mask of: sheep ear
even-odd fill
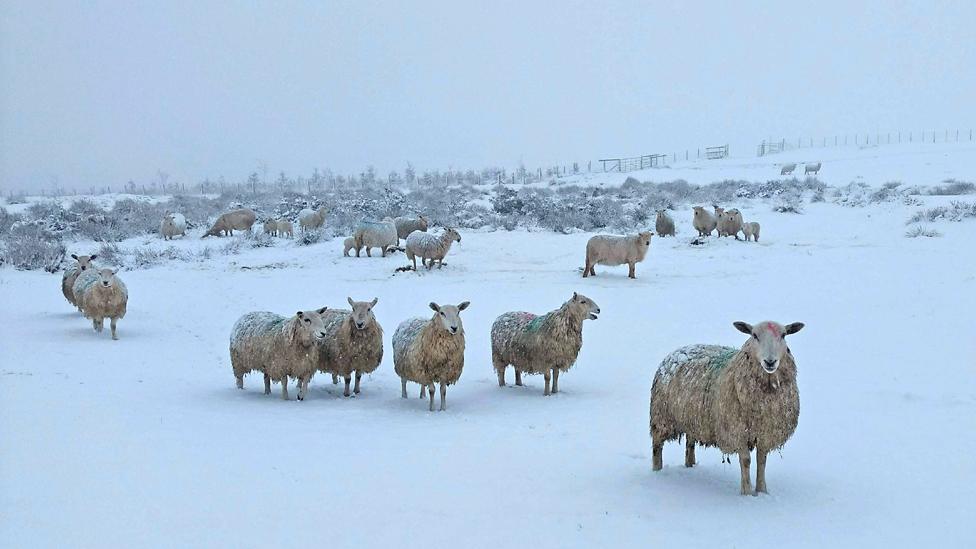
[[[470,302],[469,301],[465,301],[458,305],[458,310],[461,311],[465,310],[470,304]]]
[[[576,299],[578,296],[577,292],[574,291],[573,295],[573,299]]]
[[[751,335],[752,333],[752,326],[745,322],[740,321],[736,321],[732,324],[737,330],[743,333]]]
[[[374,298],[372,301],[370,306],[371,308],[375,306],[378,302],[378,298]]]
[[[90,260],[95,260],[98,256],[94,254],[89,257]]]
[[[800,322],[795,322],[785,326],[785,335],[793,334],[800,331],[805,325],[804,323]]]
[[[304,315],[302,311],[298,311],[296,314],[297,317],[299,318],[303,318]]]
[[[354,301],[350,298],[352,297],[347,297],[347,300],[350,306],[354,306]]]
[[[327,311],[328,307],[323,307],[319,309],[316,311],[320,314],[324,314]]]
[[[78,259],[78,258],[76,254],[72,254],[69,256],[76,260]]]
[[[440,308],[436,303],[430,301],[429,306],[432,310],[437,311],[439,312]]]

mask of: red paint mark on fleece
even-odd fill
[[[766,326],[767,330],[773,334],[774,336],[778,336],[780,335],[777,328],[775,326],[772,322],[768,322]]]

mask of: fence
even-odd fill
[[[836,135],[832,137],[812,138],[798,138],[794,141],[785,139],[775,140],[763,140],[757,148],[757,156],[776,154],[789,150],[805,148],[821,148],[847,146],[873,146],[906,143],[944,143],[973,141],[973,130],[923,130],[918,132],[912,131],[862,133],[851,135]]]

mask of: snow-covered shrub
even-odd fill
[[[171,261],[179,260],[186,261],[190,257],[185,253],[173,246],[170,246],[164,249],[160,250],[144,247],[135,248],[132,261],[133,266],[139,268],[146,268]]]
[[[297,245],[306,246],[330,240],[327,235],[326,229],[315,229],[313,230],[309,230],[298,235],[295,241]]]
[[[253,230],[249,232],[244,232],[242,237],[249,247],[256,248],[273,247],[276,241],[269,235],[257,230]]]
[[[928,237],[940,237],[943,235],[936,230],[932,229],[927,229],[921,225],[917,225],[906,232],[905,235],[907,238]]]
[[[952,179],[943,180],[944,185],[939,185],[929,188],[927,194],[932,195],[957,195],[972,194],[976,193],[976,184],[969,182],[963,182]]]
[[[13,225],[21,220],[21,215],[10,213],[4,208],[0,207],[0,237],[8,233]]]
[[[961,221],[968,218],[976,218],[976,203],[967,203],[959,201],[953,201],[950,206],[940,206],[926,210],[920,210],[909,219],[906,224],[918,223],[923,221],[932,222],[941,220],[952,221]]]
[[[50,272],[58,271],[66,253],[66,249],[59,235],[49,230],[41,224],[20,222],[13,225],[3,238],[4,244],[4,263],[8,263],[21,270],[28,270],[43,269]]]
[[[116,243],[110,242],[108,243],[103,243],[97,253],[99,261],[105,264],[123,266],[126,264],[124,258],[124,253],[121,247]]]

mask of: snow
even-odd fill
[[[292,546],[367,547],[457,545],[469,547],[792,546],[971,546],[976,540],[973,503],[976,400],[976,339],[970,334],[976,299],[976,221],[936,224],[944,237],[905,239],[905,220],[919,208],[945,203],[947,198],[922,196],[924,207],[890,203],[858,208],[806,203],[803,215],[773,213],[764,201],[732,204],[764,227],[760,243],[711,238],[706,246],[692,246],[691,209],[675,212],[678,238],[655,238],[633,281],[623,267],[601,268],[595,278],[580,278],[587,233],[462,232],[463,244],[452,248],[444,269],[393,274],[405,257],[343,258],[341,239],[300,247],[291,243],[121,273],[131,291],[127,316],[119,322],[119,342],[97,333],[62,297],[56,274],[0,270],[0,517],[0,544],[13,547],[198,546]],[[388,334],[406,317],[429,317],[428,303],[473,303],[464,313],[467,361],[446,413],[401,400],[388,337],[383,362],[357,397],[345,398],[328,376],[316,375],[304,402],[265,395],[253,378],[236,390],[226,344],[234,322],[248,311],[283,313],[345,304],[347,299],[380,299],[373,313]],[[655,370],[665,356],[683,345],[702,343],[739,347],[745,338],[730,323],[766,319],[807,324],[789,343],[798,365],[801,411],[797,432],[767,466],[770,495],[740,497],[738,463],[724,463],[717,449],[698,449],[699,467],[684,469],[681,444],[666,444],[663,471],[652,473],[647,400]],[[585,323],[579,362],[561,380],[561,394],[543,398],[540,377],[526,377],[526,387],[498,387],[491,361],[489,326],[503,311],[552,311],[576,290],[601,303],[600,320]],[[201,249],[200,238],[165,243],[183,250]],[[824,178],[833,172],[824,156]]]

